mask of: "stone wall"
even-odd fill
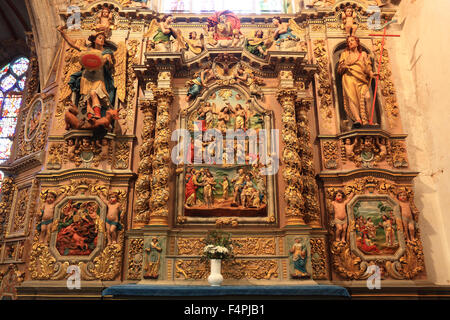
[[[421,173],[415,180],[416,205],[421,212],[420,227],[422,231],[425,256],[429,280],[439,284],[450,284],[450,235],[447,230],[450,223],[450,201],[448,185],[450,178],[450,154],[448,150],[448,141],[450,114],[450,102],[447,97],[450,69],[450,60],[448,56],[450,45],[446,38],[448,20],[450,16],[450,2],[446,0],[425,1],[403,1],[400,5],[397,14],[398,24],[389,29],[390,34],[400,34],[401,38],[390,38],[386,43],[392,58],[393,76],[397,91],[400,111],[405,132],[408,136],[407,142],[411,166]]]

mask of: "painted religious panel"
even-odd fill
[[[273,164],[267,159],[271,149],[269,142],[270,138],[271,117],[267,111],[256,103],[254,99],[250,99],[247,93],[239,87],[219,86],[204,94],[205,98],[199,100],[191,107],[187,111],[182,123],[185,128],[185,139],[190,143],[184,143],[184,168],[182,176],[179,180],[179,185],[184,194],[179,193],[179,209],[185,217],[205,218],[212,217],[238,217],[266,219],[270,216],[274,217],[274,211],[271,191],[274,187],[273,174],[267,174],[267,168]]]
[[[94,251],[98,251],[103,245],[104,231],[105,208],[104,204],[95,197],[89,198],[84,198],[68,197],[58,204],[55,211],[56,218],[52,225],[52,230],[51,247],[54,252],[55,248],[58,255],[65,258],[70,257],[89,257],[93,255]]]
[[[350,238],[351,246],[354,252],[362,257],[366,260],[387,259],[393,260],[398,258],[404,250],[405,244],[402,228],[402,221],[398,204],[387,196],[357,196],[347,204],[350,223]]]
[[[220,168],[216,167],[198,166],[194,167],[188,167],[185,179],[185,216],[205,217],[210,215],[211,209],[214,209],[214,216],[265,217],[267,212],[266,178],[258,173],[258,168],[254,169],[252,166],[224,167]]]

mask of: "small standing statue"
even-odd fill
[[[148,260],[149,258],[148,263],[146,267],[145,266],[145,271],[144,278],[147,279],[157,279],[159,275],[160,260],[162,249],[159,243],[159,241],[157,237],[153,237],[151,242],[150,244],[150,248],[146,248],[145,250],[148,254],[149,255]]]
[[[334,195],[334,201],[332,201],[332,204],[334,212],[334,224],[336,227],[336,242],[346,242],[346,238],[348,222],[347,219],[346,206],[353,197],[354,195],[352,192],[347,199],[345,194],[342,190],[338,190]]]
[[[48,244],[49,238],[51,231],[51,227],[54,219],[54,211],[56,204],[61,198],[55,192],[51,191],[46,191],[44,195],[44,203],[40,212],[41,222],[37,225],[36,230],[40,231],[40,235],[39,240],[41,243]]]
[[[401,216],[403,227],[403,231],[405,236],[407,240],[412,241],[410,240],[415,240],[415,223],[410,204],[409,198],[406,192],[402,191],[397,194],[397,198],[399,206],[400,206]]]
[[[309,273],[308,275],[306,268],[307,262],[307,250],[306,245],[302,242],[301,238],[295,238],[295,242],[289,251],[293,255],[292,260],[293,258],[294,268],[294,274],[292,274],[292,278],[298,279],[302,278],[309,277]]]
[[[123,228],[120,222],[120,217],[122,210],[122,206],[119,201],[119,197],[117,192],[113,192],[109,194],[105,200],[100,194],[103,201],[107,203],[107,215],[105,220],[105,224],[107,236],[107,241],[108,245],[112,243],[117,243],[117,231],[119,231]]]
[[[371,95],[369,87],[372,78],[378,75],[372,71],[372,64],[370,58],[365,51],[363,51],[358,37],[353,36],[347,37],[347,46],[346,50],[342,52],[339,62],[338,71],[342,76],[342,81],[344,104],[344,108],[347,115],[354,123],[353,125],[356,129],[368,124],[369,110],[371,106]]]
[[[341,28],[345,30],[347,36],[355,36],[358,26],[356,19],[357,16],[355,11],[354,11],[352,7],[348,6],[348,8],[347,6],[342,14],[342,23],[343,21]]]

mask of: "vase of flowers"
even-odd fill
[[[210,262],[211,273],[208,277],[208,281],[211,286],[220,286],[223,281],[223,277],[221,273],[221,266],[222,260],[230,259],[234,257],[232,252],[233,246],[240,246],[239,244],[231,240],[231,234],[226,232],[213,230],[209,232],[207,236],[203,241],[205,245],[203,252],[204,253],[202,259],[205,260],[209,260]]]

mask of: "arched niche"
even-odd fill
[[[179,163],[179,174],[177,178],[177,207],[175,224],[214,224],[219,219],[232,220],[240,225],[251,224],[273,224],[277,222],[275,199],[275,180],[277,169],[270,174],[261,174],[261,169],[278,166],[278,159],[272,159],[277,164],[271,163],[264,167],[260,155],[265,153],[269,157],[278,153],[278,136],[273,135],[273,111],[266,110],[242,85],[214,85],[210,87],[187,108],[180,113],[179,129],[184,129],[188,131],[190,140],[189,156],[184,158],[187,162]],[[205,135],[207,129],[216,129],[223,137],[223,146],[227,144],[228,130],[242,130],[246,135],[252,130],[256,133],[258,149],[256,155],[251,152],[250,139],[246,140],[245,145],[244,158],[238,159],[239,149],[237,140],[231,139],[232,143],[235,147],[232,161],[228,156],[223,162],[217,163],[206,157],[201,157],[201,163],[197,162],[193,156],[195,139],[193,133]],[[193,191],[189,181],[197,172],[196,183],[205,184],[207,177],[210,173],[215,182],[212,199],[206,199],[205,186],[199,186]],[[244,187],[237,193],[235,188],[243,176],[249,176],[247,194],[243,193]],[[224,191],[223,184],[227,176],[229,183],[228,196]],[[228,120],[223,119],[226,108],[231,108],[233,112],[229,114]],[[246,114],[243,121],[237,118],[242,117],[238,104],[242,106]],[[208,150],[210,139],[206,138],[206,148],[202,151],[203,155],[208,154]],[[265,143],[260,144],[261,138],[260,134],[266,133]],[[206,105],[209,115],[205,114],[204,109]],[[226,157],[225,147],[222,155]],[[178,144],[185,138],[179,138]],[[223,131],[224,121],[226,126]]]
[[[335,82],[335,88],[339,117],[340,121],[339,126],[341,132],[346,132],[352,130],[352,121],[345,112],[342,81],[342,75],[338,71],[338,67],[341,54],[344,52],[347,46],[347,42],[343,41],[337,45],[333,51],[333,55],[332,59],[333,63],[333,70]],[[379,128],[383,126],[383,121],[380,98],[380,92],[378,92],[376,98],[373,119],[373,126],[369,126],[372,128]],[[367,108],[368,119],[370,120],[372,112],[373,100],[376,84],[376,78],[373,78],[369,86],[371,98],[370,100],[370,104]],[[373,54],[361,41],[360,43],[363,51],[366,52],[370,59],[372,64],[372,71],[375,73],[376,62]]]

